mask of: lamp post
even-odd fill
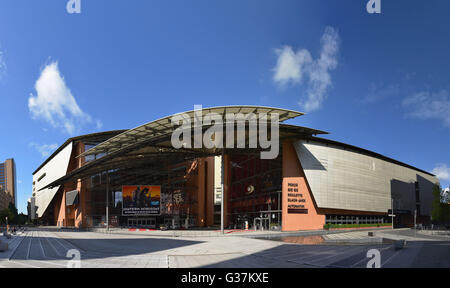
[[[391,214],[387,216],[391,216],[392,228],[393,231],[394,229],[394,216],[395,218],[394,211],[394,200],[395,199],[391,198]]]
[[[109,190],[109,175],[107,170],[106,172],[106,231],[109,231],[109,202],[108,198]]]
[[[224,149],[222,149],[221,168],[221,233],[224,234]]]
[[[392,219],[392,229],[394,229],[394,210],[393,205],[394,201],[395,200],[391,199],[392,203],[391,207],[392,209],[391,213]]]
[[[416,225],[417,211],[417,207],[414,212],[414,235],[416,238],[416,231],[417,227]]]

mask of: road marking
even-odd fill
[[[51,242],[49,239],[46,239],[46,240],[50,245],[58,256],[66,257],[65,256],[65,255],[60,254],[58,250],[56,248]],[[46,238],[48,238],[47,236]]]
[[[38,230],[37,236],[39,237],[37,238],[42,252],[44,258],[48,259],[50,258],[46,256],[41,240],[41,236],[38,234],[40,234]]]
[[[33,236],[34,232],[33,234],[33,231],[31,231],[30,241],[29,243],[27,255],[26,260],[28,260],[30,255],[31,247]]]
[[[57,243],[65,250],[66,250],[66,252],[70,250],[71,249],[69,246],[69,248],[63,244],[57,236],[55,236],[54,239],[56,242]]]
[[[382,267],[385,265],[395,256],[401,251],[404,249],[400,249],[400,250],[395,251],[388,259],[381,264],[381,268]],[[394,247],[393,245],[392,247]]]
[[[362,252],[365,248],[357,247],[344,247],[344,249],[341,249],[337,251],[331,255],[326,256],[315,259],[308,261],[308,263],[315,264],[325,267],[326,266],[328,266],[333,263],[324,264],[326,263],[320,263],[324,260],[328,260],[329,263],[329,259],[332,259],[338,257],[340,257],[348,252],[349,255],[344,255],[344,258],[341,259],[334,262],[347,259]]]
[[[10,261],[21,244],[28,236],[24,235],[26,236],[21,237],[21,239],[16,247],[15,247],[10,255],[10,258],[9,256],[8,261]]]

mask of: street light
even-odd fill
[[[224,159],[225,154],[224,149],[222,149],[221,166],[221,233],[223,236],[224,232],[224,179],[224,174],[225,170],[224,165],[225,164]]]
[[[391,214],[387,216],[391,216],[392,226],[392,230],[394,230],[394,216],[395,218],[394,209],[394,200],[395,199],[391,198]]]
[[[417,207],[414,212],[414,235],[416,238],[416,233],[417,225],[416,227],[417,223],[416,225],[417,211]]]

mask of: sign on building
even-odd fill
[[[122,214],[124,216],[141,216],[160,215],[161,211],[161,186],[141,185],[132,185],[130,186],[122,186],[122,195],[123,199]]]

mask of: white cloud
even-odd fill
[[[368,90],[368,94],[364,97],[363,102],[367,104],[372,104],[379,101],[397,96],[401,92],[400,85],[396,84],[393,84],[385,86],[374,84],[376,83],[371,83]]]
[[[337,58],[340,44],[340,38],[338,32],[331,27],[327,27],[321,39],[322,46],[319,58],[314,60],[308,50],[304,49],[300,49],[295,53],[291,46],[286,46],[280,49],[276,49],[275,52],[278,55],[277,66],[273,69],[274,73],[273,81],[283,87],[290,83],[293,85],[301,84],[304,77],[308,78],[306,89],[306,96],[298,104],[303,107],[306,112],[308,112],[320,109],[326,97],[326,93],[328,89],[332,84],[330,72],[337,68],[338,62]]]
[[[52,62],[43,69],[39,78],[35,83],[36,97],[32,93],[28,101],[28,106],[33,119],[43,119],[56,128],[61,128],[70,135],[72,135],[79,131],[81,126],[85,124],[91,124],[94,122],[91,116],[81,110],[69,88],[67,86],[64,78],[61,74],[57,62]],[[95,120],[95,125],[98,130],[100,121]]]
[[[445,164],[438,164],[432,171],[433,174],[436,175],[437,178],[442,181],[450,181],[450,167],[449,167]]]
[[[99,120],[97,120],[95,121],[96,129],[99,130],[103,127],[103,122]]]
[[[4,59],[4,53],[1,46],[0,47],[0,79],[1,79],[5,76],[7,71],[7,67],[6,63]]]
[[[274,77],[274,81],[284,86],[290,82],[294,84],[300,83],[302,79],[305,72],[306,65],[310,64],[312,62],[312,58],[309,52],[304,49],[294,52],[291,47],[287,46],[281,48],[274,51],[278,54],[278,58],[276,67],[274,69],[275,74]]]
[[[28,145],[31,147],[35,149],[40,153],[43,158],[46,158],[50,156],[58,147],[58,145],[56,144],[39,144],[32,142]]]
[[[450,98],[449,91],[445,90],[440,91],[435,93],[426,91],[416,93],[404,99],[402,103],[403,107],[408,110],[407,115],[420,119],[434,119],[442,121],[445,126],[450,127]]]

